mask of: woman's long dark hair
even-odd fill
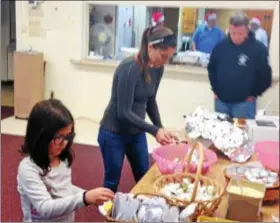
[[[61,101],[54,99],[49,99],[37,103],[33,108],[28,119],[26,134],[24,144],[21,148],[21,153],[30,156],[34,163],[40,167],[43,171],[43,175],[46,175],[50,170],[49,145],[57,132],[61,129],[73,124],[72,132],[74,133],[74,120],[72,115],[68,109],[63,105]],[[72,145],[72,141],[69,141],[65,148],[60,155],[59,158],[64,161],[67,160],[70,167],[73,160],[73,153],[71,149]]]
[[[137,59],[139,66],[140,64],[141,71],[144,75],[145,81],[149,83],[151,82],[151,77],[149,73],[148,72],[148,64],[149,60],[148,47],[149,42],[152,41],[160,39],[174,34],[172,30],[169,28],[165,26],[157,26],[155,27],[150,27],[144,30],[142,37],[140,49],[138,53]],[[157,43],[152,46],[156,49],[160,49],[165,50],[169,48],[170,47],[176,47],[176,44]]]

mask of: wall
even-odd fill
[[[41,19],[45,35],[41,37],[29,37],[27,32],[29,16],[27,2],[23,1],[16,1],[17,28],[17,49],[21,50],[26,49],[30,46],[39,51],[43,51],[47,62],[46,70],[45,97],[49,99],[52,89],[56,97],[62,100],[70,109],[73,113],[75,117],[86,117],[98,122],[101,117],[109,99],[114,66],[97,66],[75,65],[71,63],[71,59],[79,60],[83,59],[83,54],[85,50],[86,35],[83,31],[83,27],[88,27],[86,20],[87,16],[83,16],[84,6],[83,2],[77,1],[70,1],[66,3],[61,1],[46,1],[41,5],[44,16]],[[182,115],[186,112],[191,112],[198,104],[213,109],[213,96],[209,86],[207,75],[185,74],[166,72],[159,90],[158,101],[165,126],[170,127],[177,127],[182,124]],[[275,19],[274,23],[278,25],[274,27],[271,41],[273,45],[271,48],[272,54],[271,62],[273,66],[275,75],[279,77],[279,69],[278,65],[279,53],[279,22]],[[279,109],[279,84],[267,92],[259,101],[259,108],[265,105],[270,98],[274,100],[271,106],[274,109]],[[187,8],[193,4],[209,5],[210,1],[195,1],[177,2],[172,1],[163,3],[170,6],[174,4],[180,6],[188,3]],[[225,8],[233,4],[241,7],[245,7],[244,2],[235,2],[229,1],[219,2],[213,1],[211,7],[221,7],[222,3]],[[256,1],[254,4],[258,7],[274,7],[276,1],[266,2]],[[160,4],[157,2],[144,2],[150,5]],[[279,13],[277,10],[274,19],[279,17]],[[112,4],[112,2],[106,2],[106,4]],[[141,2],[135,2],[135,4],[141,4]]]
[[[9,15],[10,17],[9,10],[9,2],[7,1],[3,1],[5,2],[1,2],[1,16],[0,21],[1,25],[0,30],[1,35],[0,44],[0,73],[1,75],[0,76],[1,80],[6,81],[8,80],[8,68],[7,64],[8,64],[7,52],[7,48],[9,44],[10,36],[10,32]]]
[[[279,77],[279,1],[276,2],[274,13],[273,16],[273,22],[271,35],[270,44],[270,53],[271,55],[270,60],[271,64],[274,69],[275,75],[278,75]],[[278,92],[277,98],[278,96],[278,103],[279,101],[279,94]],[[279,87],[278,86],[278,90],[279,92]]]

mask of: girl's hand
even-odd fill
[[[98,205],[103,205],[104,202],[109,201],[114,199],[114,193],[110,190],[106,188],[97,188],[95,189],[90,190],[86,192],[85,193],[85,203],[89,205],[92,204]]]

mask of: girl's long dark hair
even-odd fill
[[[74,133],[74,120],[72,115],[68,109],[63,105],[61,101],[54,99],[49,99],[37,103],[33,108],[28,119],[26,134],[25,138],[24,143],[20,150],[22,154],[30,156],[34,163],[40,167],[43,171],[43,175],[46,175],[50,170],[49,145],[57,132],[61,129],[73,124],[72,132]],[[72,142],[73,141],[69,141],[65,148],[60,155],[59,158],[64,161],[67,160],[70,167],[73,161]]]
[[[174,34],[172,30],[169,28],[165,26],[157,26],[155,27],[148,27],[148,28],[144,30],[142,37],[140,49],[138,53],[137,60],[138,63],[144,76],[146,82],[150,83],[151,81],[151,77],[148,71],[149,56],[148,51],[148,45],[150,41],[158,40],[159,39]],[[162,43],[158,43],[153,45],[154,48],[159,49],[165,50],[169,47],[176,47],[174,46],[176,45],[172,44],[171,45]]]

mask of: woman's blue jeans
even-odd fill
[[[125,154],[131,166],[135,181],[137,182],[145,175],[149,168],[149,156],[146,135],[144,131],[140,133],[132,135],[120,135],[106,130],[100,127],[98,137],[98,141],[101,151],[103,159],[104,169],[105,174],[103,186],[106,188],[110,189],[114,192],[117,192],[119,183],[121,176],[122,168]]]

